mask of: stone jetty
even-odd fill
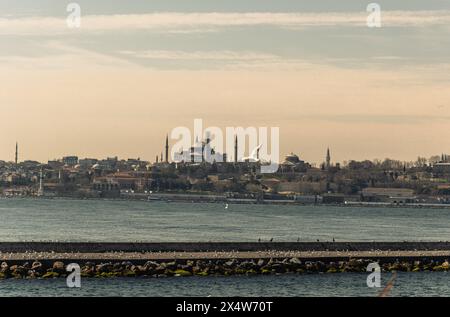
[[[71,263],[76,263],[81,267],[81,277],[133,277],[212,276],[288,274],[358,272],[365,272],[369,263],[378,262],[383,271],[403,271],[407,272],[428,271],[450,271],[450,244],[446,242],[336,242],[258,243],[239,242],[235,243],[76,243],[34,242],[15,242],[13,243],[0,243],[0,278],[54,278],[67,276],[66,266]]]

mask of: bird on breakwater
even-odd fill
[[[270,242],[273,242],[273,238],[272,239],[271,237]]]

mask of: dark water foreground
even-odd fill
[[[251,276],[215,277],[217,276],[201,277],[194,276],[189,278],[171,277],[163,279],[143,278],[111,278],[107,279],[81,278],[81,288],[67,288],[65,279],[10,279],[0,280],[0,296],[126,296],[130,297],[153,296],[302,296],[377,296],[391,277],[391,273],[381,273],[381,289],[367,287],[366,281],[367,273],[349,273],[347,274],[318,274]],[[423,272],[415,273],[399,272],[389,296],[450,296],[450,273],[444,272]]]

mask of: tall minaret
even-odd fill
[[[236,134],[235,139],[234,156],[234,162],[237,163],[238,161],[238,138]]]
[[[169,154],[169,146],[168,135],[166,135],[166,139],[165,152],[165,162],[167,163],[170,161],[168,160]]]
[[[19,164],[18,163],[18,142],[16,141],[15,156],[15,165]]]
[[[326,168],[330,168],[331,164],[331,159],[330,150],[331,149],[327,148],[326,161]]]
[[[43,171],[41,167],[40,174],[40,179],[38,193],[37,191],[37,196],[42,196],[44,195],[43,180]]]

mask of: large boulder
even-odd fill
[[[114,267],[113,267],[112,263],[102,263],[96,266],[96,272],[99,273],[105,273],[112,272]]]
[[[180,269],[176,269],[178,270],[175,270],[174,274],[176,275],[174,276],[183,276],[181,277],[191,276],[192,274],[191,272],[184,270]]]
[[[292,269],[296,270],[297,269],[301,267],[302,265],[302,261],[300,259],[296,258],[291,258],[290,260],[289,258],[289,263]]]
[[[31,266],[31,270],[37,271],[41,271],[43,270],[43,266],[41,262],[37,261],[34,261]]]
[[[23,277],[26,276],[28,270],[26,269],[22,266],[16,265],[14,265],[10,267],[10,269],[11,275],[17,278]]]
[[[65,271],[65,266],[63,262],[61,261],[56,261],[55,263],[54,261],[52,268],[54,272],[60,273],[64,273]]]
[[[225,267],[231,268],[235,267],[238,263],[239,262],[235,259],[231,259],[233,260],[226,261],[224,264]]]
[[[177,268],[177,263],[174,261],[170,261],[172,262],[166,262],[165,265],[166,269],[170,270],[171,271],[175,271]]]
[[[8,272],[9,268],[9,264],[8,266],[7,262],[2,262],[0,266],[0,273],[4,273],[4,274]]]
[[[144,265],[145,268],[146,266],[146,270],[153,269],[159,266],[160,265],[156,262],[152,261],[147,261]]]

